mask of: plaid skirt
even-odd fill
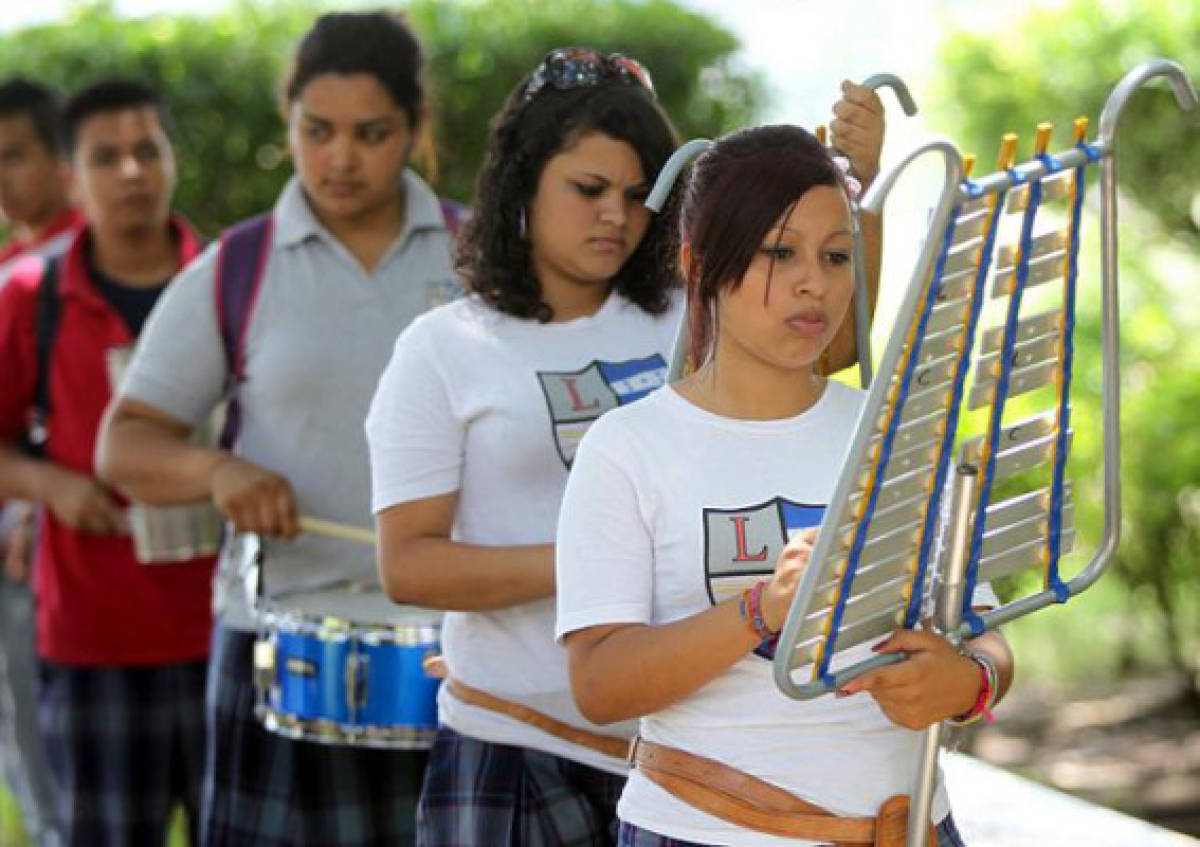
[[[434,744],[417,812],[418,844],[422,847],[614,847],[617,830],[616,806],[626,778],[546,753],[520,747],[490,743],[459,734],[446,727],[440,727]]]
[[[618,842],[619,847],[708,847],[699,843],[666,837],[623,821],[621,821]],[[937,841],[936,847],[966,847],[950,814],[936,827]]]
[[[209,734],[204,785],[201,843],[213,847],[231,845],[297,847],[304,845],[369,847],[373,845],[412,845],[415,803],[428,754],[424,751],[394,751],[294,740],[266,731],[254,715],[255,696],[252,673],[253,634],[219,627],[214,632],[206,707]]]
[[[66,667],[43,661],[40,668],[39,723],[56,790],[57,810],[64,843],[71,845],[165,844],[170,815],[176,803],[183,804],[194,836],[203,769],[204,745],[203,708],[206,664],[198,662],[148,667]]]

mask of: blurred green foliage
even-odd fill
[[[1200,72],[1200,3],[1171,0],[1071,0],[1058,9],[1038,9],[1001,34],[954,34],[946,39],[941,54],[940,102],[948,125],[957,125],[964,150],[978,152],[983,167],[992,164],[1003,132],[1019,132],[1028,153],[1036,123],[1047,120],[1056,123],[1055,146],[1064,147],[1070,142],[1071,121],[1080,114],[1092,118],[1090,137],[1094,137],[1103,105],[1115,83],[1139,62],[1160,57],[1178,61],[1196,79]],[[1200,131],[1180,116],[1167,86],[1161,82],[1139,93],[1124,110],[1120,133],[1122,189],[1153,214],[1165,232],[1194,240],[1200,229],[1190,210],[1200,189]]]
[[[1061,638],[1050,631],[1049,615],[1011,625],[1019,642],[1023,628],[1039,635],[1029,646],[1041,657],[1069,644],[1117,643],[1122,659],[1106,670],[1121,672],[1144,663],[1174,666],[1198,703],[1196,677],[1200,644],[1200,375],[1200,311],[1193,293],[1200,274],[1200,245],[1194,209],[1200,205],[1200,125],[1183,118],[1167,86],[1159,82],[1137,92],[1125,110],[1119,131],[1122,419],[1123,536],[1113,569],[1123,588],[1118,603],[1081,598],[1077,604],[1098,614],[1053,616]],[[1142,60],[1161,57],[1179,61],[1195,80],[1200,72],[1200,4],[1152,0],[1122,3],[1103,0],[1071,0],[1058,9],[1032,12],[1004,35],[955,33],[946,38],[941,52],[940,123],[952,131],[963,150],[981,154],[977,176],[987,172],[1005,131],[1019,132],[1023,157],[1031,153],[1033,129],[1047,119],[1057,125],[1051,151],[1069,146],[1071,120],[1082,114],[1093,119],[1089,137],[1094,139],[1104,102],[1119,79]],[[1083,246],[1074,406],[1077,512],[1082,538],[1076,547],[1092,552],[1101,533],[1100,356],[1098,185],[1092,178]],[[1057,656],[1056,669],[1070,662],[1096,669],[1101,651]],[[1155,622],[1148,636],[1145,618]]]
[[[266,4],[243,1],[212,15],[160,15],[138,20],[119,18],[109,2],[81,2],[63,21],[13,32],[0,38],[0,77],[19,73],[52,82],[70,91],[106,74],[126,74],[158,86],[166,96],[177,126],[176,139],[180,164],[179,206],[207,235],[269,206],[290,173],[276,95],[295,41],[330,4],[304,0]],[[685,138],[718,133],[751,122],[765,95],[760,75],[738,68],[730,59],[739,43],[714,22],[669,0],[557,0],[477,0],[461,3],[419,0],[404,5],[425,45],[429,61],[429,82],[438,110],[439,192],[466,201],[486,142],[488,122],[516,81],[552,47],[577,43],[585,30],[590,45],[635,56],[651,69],[659,99]]]

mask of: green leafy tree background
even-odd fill
[[[290,172],[276,94],[295,42],[326,6],[303,0],[266,5],[244,1],[213,15],[164,15],[135,20],[118,17],[107,2],[76,5],[65,21],[25,29],[0,38],[0,78],[17,72],[54,83],[69,91],[103,75],[124,74],[156,84],[168,99],[177,127],[175,135],[180,163],[179,207],[207,234],[269,207]],[[587,21],[588,43],[607,51],[620,51],[636,57],[651,69],[658,97],[684,137],[717,133],[752,122],[764,95],[760,76],[738,69],[730,58],[738,47],[735,37],[707,18],[668,0],[563,0],[550,4],[527,0],[485,0],[467,5],[417,0],[404,6],[423,41],[429,58],[429,83],[439,115],[437,129],[440,170],[437,187],[446,196],[467,201],[486,140],[488,122],[515,83],[552,47],[578,43],[581,21]]]

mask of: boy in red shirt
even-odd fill
[[[58,790],[58,813],[67,843],[162,843],[173,802],[180,800],[195,823],[204,752],[203,701],[210,622],[211,557],[158,567],[138,564],[126,526],[123,501],[95,479],[92,456],[101,416],[112,391],[106,371],[107,351],[133,343],[159,294],[178,270],[200,250],[188,225],[169,211],[176,171],[164,107],[155,93],[137,83],[109,79],[72,97],[65,111],[67,142],[86,222],[59,260],[20,261],[0,294],[0,356],[12,377],[0,382],[0,497],[17,497],[42,504],[35,573],[42,734]],[[17,449],[38,396],[38,298],[47,275],[56,281],[57,320],[46,368],[44,456],[35,459]]]
[[[81,214],[70,204],[70,171],[63,147],[60,96],[47,86],[15,76],[0,83],[0,221],[8,225],[8,239],[0,245],[0,285],[16,259],[29,252],[47,255],[61,253],[72,232],[82,222]]]

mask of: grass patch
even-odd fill
[[[32,847],[24,831],[19,807],[16,800],[4,785],[0,782],[0,847]],[[167,843],[168,847],[187,847],[188,841],[184,814],[182,808],[177,808],[172,816]]]
[[[15,799],[2,783],[0,783],[0,847],[27,847],[29,842],[24,832],[19,808]]]

